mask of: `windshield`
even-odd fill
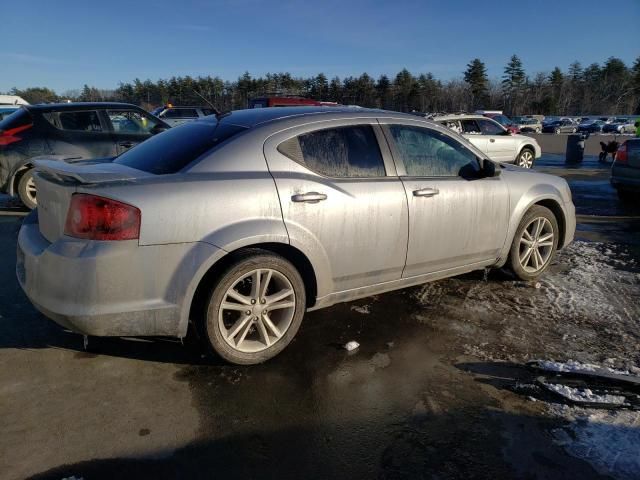
[[[207,122],[194,122],[173,128],[155,136],[120,155],[114,162],[154,174],[165,174],[176,173],[203,154],[230,138],[247,129],[245,127]]]

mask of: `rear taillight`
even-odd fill
[[[138,208],[112,199],[88,194],[74,194],[71,199],[65,225],[65,235],[82,239],[99,240],[125,240],[138,239],[140,230],[141,214]]]
[[[17,136],[18,133],[22,132],[31,128],[32,124],[25,125],[5,130],[0,130],[0,146],[5,146],[22,140],[22,137]]]
[[[620,145],[617,151],[616,152],[615,158],[615,162],[621,164],[626,164],[628,159],[627,152],[627,146],[625,142],[624,144]]]

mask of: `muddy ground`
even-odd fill
[[[81,477],[86,480],[120,478],[312,478],[555,479],[640,478],[640,417],[634,412],[587,410],[566,406],[531,383],[531,375],[521,364],[530,359],[578,360],[629,369],[640,365],[640,207],[621,205],[607,181],[608,169],[589,157],[581,166],[566,168],[561,157],[546,156],[535,169],[564,176],[571,184],[579,222],[576,242],[559,254],[551,270],[536,285],[519,282],[499,271],[473,273],[308,314],[296,339],[278,358],[257,367],[233,367],[203,356],[194,344],[162,339],[99,339],[85,352],[81,337],[65,331],[35,312],[19,289],[14,275],[16,235],[21,219],[13,213],[0,215],[0,462],[0,477],[8,479]],[[355,339],[361,348],[349,354],[340,346]]]

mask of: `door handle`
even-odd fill
[[[439,194],[439,190],[436,188],[422,188],[424,189],[413,190],[413,195],[417,197],[431,197],[436,195]]]
[[[495,139],[494,138],[490,138],[489,141],[493,143],[495,142]]]
[[[122,141],[124,142],[120,142],[119,145],[125,148],[131,148],[133,145],[133,143],[129,141]]]
[[[291,201],[295,202],[318,203],[319,201],[323,201],[327,199],[327,195],[322,193],[314,192],[310,192],[302,194],[296,194],[291,197]]]

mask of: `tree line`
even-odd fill
[[[392,77],[382,74],[377,80],[366,73],[356,76],[327,78],[323,73],[308,78],[294,77],[288,73],[269,73],[260,77],[253,77],[247,72],[235,81],[226,81],[217,76],[190,77],[180,76],[156,81],[136,79],[129,83],[121,83],[115,90],[102,90],[86,85],[82,90],[68,91],[60,95],[45,87],[28,88],[23,90],[15,88],[9,93],[21,96],[31,103],[62,101],[116,101],[136,104],[148,109],[168,103],[183,105],[211,104],[223,111],[246,108],[249,99],[260,96],[296,95],[319,100],[399,111],[444,112],[473,111],[477,109],[498,109],[512,115],[532,114],[557,115],[615,114],[619,115],[640,114],[640,57],[629,67],[620,58],[610,57],[601,64],[594,63],[585,67],[577,60],[564,71],[557,66],[550,72],[527,75],[522,60],[514,54],[505,66],[502,77],[498,79],[489,79],[484,62],[477,58],[470,61],[461,77],[444,81],[436,78],[431,73],[413,74],[405,68]]]

